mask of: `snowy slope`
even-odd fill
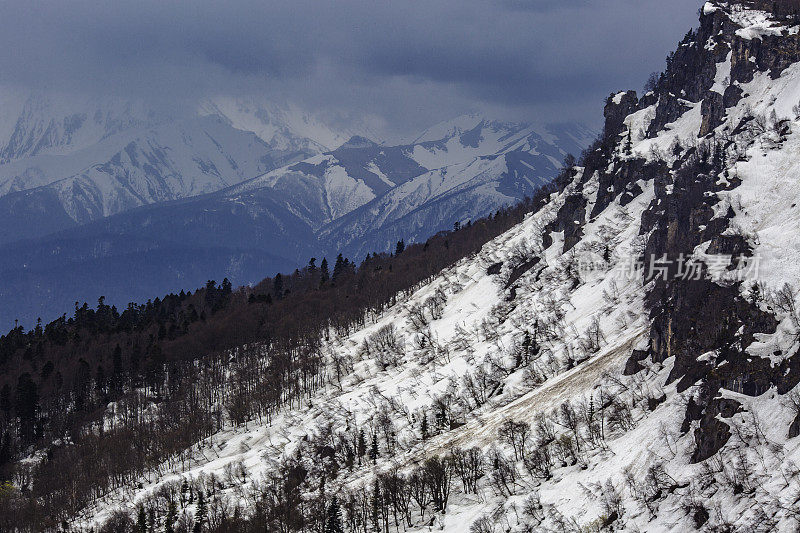
[[[303,457],[311,473],[317,449],[360,428],[382,435],[375,464],[365,461],[326,481],[327,494],[369,494],[377,473],[412,473],[425,459],[475,447],[486,457],[474,494],[455,475],[447,509],[439,512],[413,504],[404,531],[696,531],[794,531],[798,527],[797,494],[800,489],[797,369],[800,332],[797,223],[800,203],[796,156],[800,142],[800,73],[797,64],[766,68],[768,53],[742,71],[739,54],[747,56],[753,20],[767,15],[715,1],[704,8],[699,33],[687,36],[686,53],[703,59],[694,65],[710,75],[684,78],[681,65],[672,65],[656,91],[639,101],[631,92],[610,97],[606,109],[606,140],[573,174],[571,183],[525,221],[450,268],[359,330],[340,337],[333,332],[321,350],[327,365],[324,384],[300,405],[287,406],[273,420],[230,426],[188,451],[188,461],[175,461],[100,499],[76,519],[85,526],[102,523],[115,508],[163,507],[165,495],[184,480],[198,487],[212,486],[220,507],[248,509],[258,481],[275,473],[282,458]],[[649,251],[666,260],[679,250],[703,264],[704,278],[648,278],[637,264]],[[743,263],[723,263],[719,276],[712,276],[713,257],[727,253],[761,260],[760,268],[735,282]],[[725,73],[729,105],[715,110],[717,79]],[[782,20],[770,20],[769,29],[791,43],[795,33]],[[377,345],[377,334],[394,325],[395,346]],[[526,437],[509,438],[508,421],[526,425]],[[326,497],[309,480],[304,498]],[[672,83],[684,83],[685,101],[677,101]],[[179,512],[191,518],[197,505],[183,503]],[[430,419],[429,435],[421,434],[421,418]]]

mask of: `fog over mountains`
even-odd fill
[[[251,98],[223,97],[204,99],[193,113],[156,109],[132,100],[80,97],[42,92],[26,95],[8,90],[0,94],[0,271],[4,275],[0,295],[13,303],[0,313],[0,323],[11,325],[16,318],[30,325],[38,317],[49,319],[71,309],[74,301],[95,301],[100,295],[119,306],[171,290],[196,288],[211,277],[245,285],[281,270],[291,271],[316,256],[334,258],[339,252],[360,261],[367,253],[391,251],[398,240],[420,241],[441,230],[477,218],[531,194],[556,175],[566,154],[580,154],[594,132],[577,124],[537,126],[494,121],[478,115],[466,115],[433,126],[403,141],[388,143],[367,123],[351,122],[346,129],[295,106]]]

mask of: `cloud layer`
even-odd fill
[[[603,97],[613,90],[641,86],[648,73],[662,68],[665,55],[695,22],[699,0],[400,0],[279,0],[180,1],[172,0],[43,0],[11,0],[0,6],[0,81],[26,87],[185,100],[211,94],[257,93],[292,99],[313,108],[344,113],[370,113],[384,118],[391,129],[408,130],[464,111],[477,109],[523,119],[580,119],[597,124]]]

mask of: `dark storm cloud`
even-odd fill
[[[228,1],[79,0],[7,1],[0,8],[0,81],[25,86],[185,99],[220,92],[261,92],[296,99],[311,106],[377,114],[402,129],[471,109],[488,109],[525,119],[541,116],[546,119],[573,118],[597,121],[603,98],[612,90],[640,86],[649,72],[662,68],[664,56],[696,21],[697,0],[499,0],[492,2],[475,0],[393,1],[356,0]]]
[[[590,0],[502,0],[503,5],[515,9],[542,12],[547,12],[576,7],[589,5]]]

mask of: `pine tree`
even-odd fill
[[[518,361],[518,365],[523,362],[524,362],[527,366],[530,354],[531,344],[530,332],[526,330],[525,335],[522,346],[523,360],[524,361]]]
[[[359,460],[359,466],[361,463],[361,459],[365,456],[366,452],[366,443],[365,434],[362,428],[359,433],[357,448],[357,453]]]
[[[632,155],[632,133],[630,129],[628,131],[626,142],[624,147],[625,155],[629,156]]]
[[[169,504],[168,511],[165,520],[164,533],[174,533],[174,524],[177,519],[177,507],[175,501],[171,500]]]
[[[395,255],[400,255],[405,249],[405,245],[404,240],[401,240],[397,242],[395,251]]]
[[[207,511],[205,499],[202,491],[199,490],[197,500],[197,509],[195,515],[195,523],[193,529],[193,533],[200,533],[203,527],[203,523],[206,517]]]
[[[376,464],[379,453],[378,442],[377,437],[377,433],[372,433],[372,442],[370,450],[370,458],[373,462],[373,464]]]
[[[184,478],[183,482],[181,486],[181,494],[180,499],[182,507],[184,505],[185,507],[188,496],[189,490],[189,486],[188,481]]]
[[[340,252],[337,257],[334,267],[333,271],[332,280],[335,282],[342,272],[344,268],[345,264],[344,258]]]
[[[377,478],[374,484],[374,488],[371,497],[371,519],[373,526],[373,532],[379,533],[382,531],[381,520],[381,514],[380,510],[381,504],[381,494]]]
[[[751,290],[749,299],[752,305],[757,306],[760,301],[761,301],[762,297],[761,293],[761,289],[758,283],[753,283]]]
[[[136,533],[147,533],[146,512],[143,506],[139,507],[136,529]]]
[[[325,533],[344,533],[342,522],[342,516],[341,509],[335,496],[333,497],[327,511],[325,527]]]
[[[279,272],[275,277],[273,281],[273,292],[275,296],[278,300],[282,299],[284,291],[283,290],[283,277]]]
[[[222,286],[222,294],[225,296],[230,295],[232,292],[232,284],[227,277],[223,279]]]
[[[329,268],[328,263],[326,258],[323,258],[320,268],[321,274],[321,279],[320,284],[322,285],[328,282],[330,278]]]
[[[423,411],[422,415],[421,430],[421,436],[423,440],[426,440],[429,436],[429,429],[427,413]]]

